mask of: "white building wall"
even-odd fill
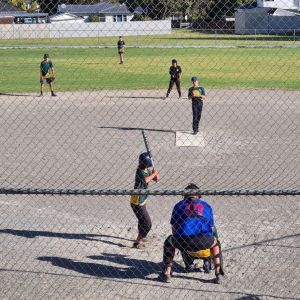
[[[291,9],[300,9],[299,4],[299,0],[257,0],[257,6],[260,7],[269,7],[274,8]]]
[[[106,16],[106,22],[111,23],[115,23],[114,20],[114,16]],[[133,19],[133,15],[128,15],[127,18],[127,22],[131,21]]]
[[[56,38],[81,37],[92,37],[113,36],[148,35],[171,34],[171,20],[162,20],[160,21],[143,21],[121,22],[98,22],[84,23],[80,24],[67,22],[68,23],[59,23],[61,22],[42,24],[8,24],[0,25],[0,39],[13,39]]]

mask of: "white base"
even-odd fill
[[[196,136],[192,132],[188,131],[176,131],[176,146],[179,147],[204,147],[205,145],[205,141],[202,133],[199,132]]]

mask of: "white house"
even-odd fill
[[[61,23],[59,24],[66,23],[84,23],[85,21],[86,20],[82,17],[77,16],[73,14],[67,13],[58,13],[60,14],[52,15],[50,18],[50,22],[53,23]]]
[[[300,0],[258,0],[254,3],[238,8],[235,14],[235,32],[239,34],[256,34],[267,33],[271,34],[288,33],[296,32],[300,31]]]
[[[58,13],[69,13],[76,16],[83,17],[88,22],[93,15],[99,17],[99,22],[128,22],[133,18],[134,14],[128,10],[127,5],[118,5],[107,2],[101,2],[96,4],[78,5],[64,4],[58,5]]]

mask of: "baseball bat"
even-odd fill
[[[153,168],[154,170],[154,163],[152,155],[150,149],[147,137],[144,130],[142,130],[142,133],[145,146],[148,154],[151,160]]]
[[[144,130],[142,130],[142,133],[144,141],[145,146],[148,154],[151,160],[153,168],[153,170],[155,170],[154,161],[151,153],[150,148],[147,137]],[[158,180],[154,180],[157,182],[158,182]]]

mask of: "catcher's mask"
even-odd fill
[[[148,168],[153,167],[153,166],[151,158],[147,152],[143,152],[145,153],[140,154],[139,159],[139,163],[143,165]]]

